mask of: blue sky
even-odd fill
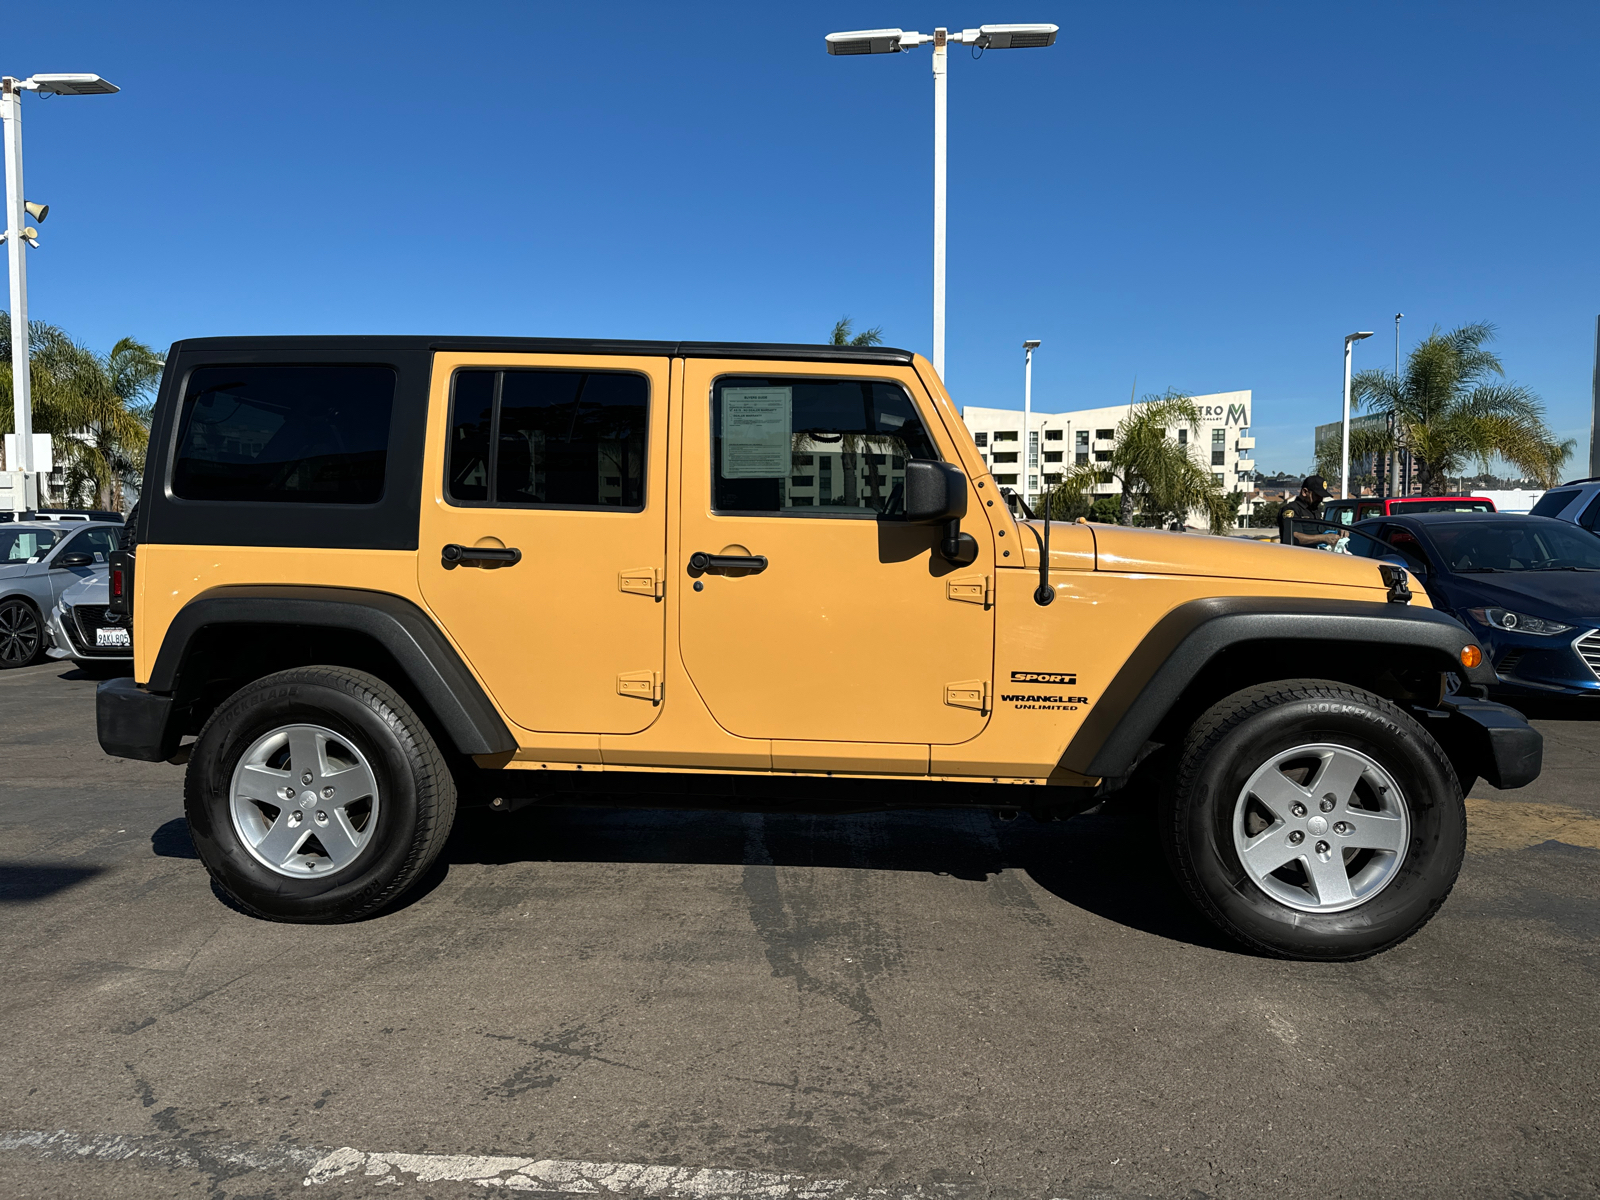
[[[1509,375],[1544,397],[1553,426],[1587,450],[1595,320],[1600,311],[1596,62],[1600,7],[1592,4],[1068,4],[1039,0],[953,4],[297,4],[269,4],[61,3],[32,7],[8,29],[0,72],[95,71],[123,86],[120,96],[25,100],[27,193],[53,205],[30,263],[32,312],[102,349],[126,333],[156,344],[211,334],[385,332],[816,341],[846,312],[896,345],[930,352],[931,84],[928,52],[838,60],[823,53],[823,34],[838,29],[1055,21],[1063,30],[1052,50],[951,54],[948,384],[960,404],[1020,405],[1022,339],[1040,337],[1034,399],[1044,411],[1116,402],[1138,391],[1253,389],[1260,468],[1305,469],[1313,424],[1338,417],[1342,335],[1363,328],[1378,334],[1357,348],[1357,369],[1393,360],[1393,313],[1403,310],[1402,349],[1432,326],[1493,320]]]

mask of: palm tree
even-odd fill
[[[1161,396],[1150,395],[1134,406],[1116,428],[1115,444],[1108,461],[1075,468],[1065,476],[1051,504],[1052,516],[1099,483],[1120,483],[1119,525],[1132,525],[1136,502],[1151,522],[1164,525],[1170,519],[1182,520],[1194,509],[1205,511],[1212,533],[1220,533],[1228,526],[1233,509],[1212,472],[1195,458],[1191,446],[1180,445],[1168,432],[1175,426],[1198,431],[1200,415],[1191,398],[1173,390]]]
[[[831,332],[829,344],[836,346],[869,347],[882,344],[882,327],[878,326],[858,333],[853,333],[853,321],[849,315],[839,318]]]
[[[1494,338],[1494,325],[1478,321],[1442,334],[1437,327],[1410,352],[1402,376],[1379,369],[1364,371],[1352,379],[1352,406],[1388,418],[1389,430],[1363,430],[1359,440],[1352,430],[1351,456],[1402,450],[1411,454],[1423,492],[1431,492],[1444,477],[1461,474],[1468,461],[1477,460],[1485,472],[1496,455],[1549,486],[1554,486],[1573,447],[1557,440],[1544,422],[1544,408],[1538,396],[1519,384],[1503,382],[1504,370],[1499,357],[1484,347]]]
[[[30,322],[29,353],[34,430],[53,435],[56,459],[65,477],[65,495],[70,502],[90,502],[99,508],[122,509],[122,483],[135,482],[142,471],[153,391],[165,363],[152,348],[132,338],[121,338],[104,357],[74,341],[56,326]],[[8,313],[0,313],[0,392],[11,394],[11,327]],[[8,403],[0,414],[0,426],[10,432],[15,409]]]

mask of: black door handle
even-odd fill
[[[696,552],[690,556],[689,566],[692,571],[717,573],[732,570],[748,571],[755,574],[765,570],[768,565],[768,558],[760,555],[725,555]]]
[[[521,561],[521,552],[518,548],[471,547],[449,544],[443,547],[441,554],[444,569],[449,570],[459,566],[485,567],[498,564],[513,565]]]

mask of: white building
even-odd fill
[[[1065,470],[1109,460],[1118,423],[1129,415],[1130,404],[1051,414],[1034,411],[1028,432],[1025,467],[1021,410],[964,407],[961,414],[998,485],[1014,488],[1032,504],[1044,490],[1059,482]],[[1251,492],[1255,465],[1250,427],[1251,390],[1191,397],[1202,417],[1197,427],[1169,429],[1169,435],[1192,450],[1212,471],[1224,492]],[[1095,497],[1120,494],[1120,484],[1110,483],[1095,486]],[[1241,505],[1240,518],[1249,516],[1249,501]],[[1205,520],[1194,517],[1190,523],[1203,525]]]

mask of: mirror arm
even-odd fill
[[[949,562],[958,566],[965,566],[975,561],[978,556],[978,543],[974,537],[961,531],[959,518],[951,518],[944,523],[939,544],[939,553]]]

